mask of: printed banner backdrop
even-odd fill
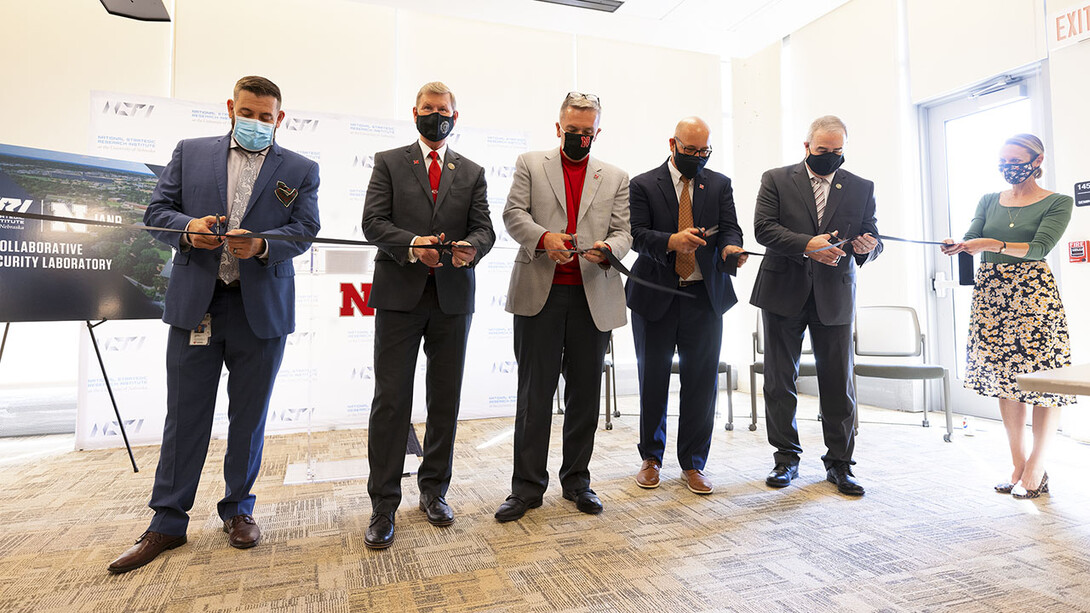
[[[118,319],[144,319],[161,317],[167,280],[160,273],[170,256],[170,250],[145,233],[3,216],[3,212],[34,213],[124,223],[140,222],[157,180],[156,169],[136,160],[129,162],[0,144],[0,287],[0,322]]]
[[[371,283],[374,248],[317,245],[296,260],[297,326],[288,341],[266,424],[269,433],[366,426],[374,390],[373,359],[374,318],[365,306]],[[448,140],[450,147],[483,166],[487,172],[490,210],[497,237],[496,248],[477,265],[477,301],[468,350],[460,419],[514,415],[517,379],[513,354],[512,317],[503,310],[516,244],[504,233],[501,215],[518,154],[528,147],[525,133],[458,128]],[[286,116],[276,135],[278,143],[321,164],[319,203],[323,237],[363,239],[360,223],[375,152],[411,144],[419,137],[412,122],[286,110]],[[230,126],[225,103],[209,104],[108,92],[91,92],[90,153],[127,160],[165,165],[179,139],[228,133]],[[95,329],[130,441],[137,444],[159,442],[165,414],[165,323],[110,321]],[[77,430],[77,448],[117,447],[124,444],[89,339],[85,334],[81,350]],[[425,356],[418,356],[413,412],[414,423],[425,419]],[[221,377],[214,435],[226,434],[226,370]]]

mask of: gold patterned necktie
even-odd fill
[[[822,222],[826,203],[826,198],[824,186],[825,182],[825,178],[814,176],[812,179],[819,228]]]
[[[682,175],[681,180],[683,184],[679,198],[678,221],[678,230],[682,231],[693,226],[692,204],[689,189],[691,180]],[[680,253],[676,253],[675,269],[681,280],[685,280],[694,273],[696,268],[695,253]]]
[[[246,158],[240,173],[230,211],[227,230],[239,229],[243,217],[246,211],[252,194],[253,186],[257,176],[258,163],[261,159],[259,154],[246,152]],[[239,265],[238,260],[230,251],[224,243],[218,275],[223,282],[229,284],[239,278]]]

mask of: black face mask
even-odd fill
[[[587,157],[589,154],[593,140],[593,136],[588,136],[583,134],[564,132],[564,136],[562,149],[564,153],[570,160],[579,161]]]
[[[675,149],[673,159],[676,167],[682,175],[688,179],[692,179],[703,170],[710,156],[708,157],[702,157],[694,155],[683,154]]]
[[[438,112],[425,115],[417,114],[416,125],[419,133],[426,139],[433,142],[440,142],[446,139],[452,130],[454,123],[453,116],[445,116]]]
[[[819,155],[810,153],[806,159],[806,162],[809,167],[816,175],[825,176],[832,174],[844,163],[844,155],[832,152]]]

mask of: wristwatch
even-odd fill
[[[1005,249],[1007,248],[1007,244],[1005,241],[1001,241],[1002,245],[1000,249],[998,250],[998,254],[1004,254]]]

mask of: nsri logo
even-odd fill
[[[288,117],[284,125],[285,130],[292,131],[305,131],[316,132],[320,120],[314,119],[292,118]]]
[[[374,155],[355,155],[352,164],[353,168],[374,168]]]
[[[154,110],[155,104],[136,103],[121,101],[113,101],[107,100],[104,105],[101,112],[103,114],[110,114],[129,117],[141,117],[146,118],[150,117]]]
[[[278,411],[270,411],[270,417],[273,422],[299,422],[309,414],[312,414],[312,409],[308,407],[301,407],[299,408],[291,408]]]
[[[507,360],[505,361],[498,361],[493,363],[491,371],[493,373],[502,373],[507,374],[515,372],[517,368],[517,361],[513,360]]]
[[[94,423],[89,437],[106,436],[117,436],[121,434],[121,431],[116,420],[100,423]],[[140,432],[144,423],[144,418],[136,419],[124,420],[125,429],[127,434],[136,434]]]
[[[17,198],[0,198],[0,212],[15,212],[24,213],[28,211],[34,200],[24,200]]]
[[[141,349],[146,340],[146,336],[131,336],[129,337],[112,337],[104,339],[102,346],[105,351],[115,351],[119,352],[134,351]]]
[[[373,366],[364,366],[360,367],[353,367],[350,376],[350,380],[370,380],[374,379],[374,370]]]

